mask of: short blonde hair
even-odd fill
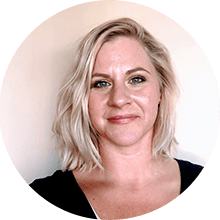
[[[160,43],[147,31],[143,27],[133,20],[128,18],[120,18],[100,25],[92,30],[79,42],[74,59],[72,68],[67,75],[59,92],[56,115],[53,126],[53,131],[58,143],[58,147],[62,161],[62,170],[68,170],[78,169],[83,170],[90,170],[97,166],[102,168],[101,162],[101,158],[99,154],[98,135],[91,123],[88,112],[88,100],[90,92],[91,78],[96,56],[98,52],[104,43],[111,41],[120,36],[128,37],[136,40],[142,45],[155,68],[160,86],[161,96],[161,100],[157,116],[154,127],[154,132],[152,146],[153,157],[164,156],[168,158],[172,158],[177,144],[175,137],[175,108],[179,93],[176,77],[173,70],[169,53],[165,46]]]

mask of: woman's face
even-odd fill
[[[119,37],[113,41],[105,43],[101,48],[97,56],[92,76],[91,85],[91,89],[88,106],[90,119],[93,126],[99,134],[99,143],[108,143],[120,146],[128,146],[133,145],[152,137],[154,123],[157,115],[158,107],[160,100],[160,93],[159,84],[155,70],[149,59],[147,54],[139,42],[133,39],[123,37]]]

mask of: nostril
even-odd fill
[[[111,92],[109,98],[109,102],[107,103],[111,106],[118,107],[120,108],[128,104],[131,104],[131,100],[129,92],[124,89],[120,87],[121,88],[114,88]]]

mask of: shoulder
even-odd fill
[[[181,173],[181,174],[185,174],[186,173],[190,175],[197,175],[202,171],[203,167],[203,166],[196,164],[192,163],[188,161],[177,159],[176,160],[178,163]]]
[[[177,162],[179,166],[181,178],[181,192],[185,191],[192,183],[198,176],[202,170],[203,168],[203,166],[196,164],[192,163],[188,161],[177,159],[175,159]]]
[[[75,192],[79,192],[80,189],[77,186],[77,184],[73,175],[71,171],[62,172],[61,170],[57,170],[53,175],[38,179],[34,180],[30,185],[31,188],[42,197],[51,203],[57,206],[60,206],[60,200],[65,199],[66,196],[70,188]]]
[[[70,180],[74,182],[74,177],[71,172],[71,171],[62,172],[61,170],[57,170],[53,175],[42,178],[37,179],[33,181],[30,185],[31,188],[38,192],[42,192],[45,190],[47,190],[55,188],[58,186],[61,187],[67,183],[65,182],[69,182]]]
[[[43,178],[35,180],[30,184],[31,188],[42,197],[52,204],[64,210],[77,215],[85,217],[89,217],[94,218],[94,214],[84,194],[78,184],[72,172],[73,171],[68,171],[62,172],[61,170],[57,170],[53,175]]]

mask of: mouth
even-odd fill
[[[131,123],[133,121],[139,116],[131,114],[129,115],[119,115],[112,117],[111,117],[107,119],[110,123],[120,125]]]

